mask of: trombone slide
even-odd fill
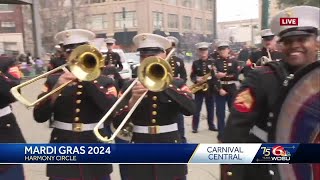
[[[113,141],[125,125],[128,120],[131,116],[149,90],[151,91],[158,92],[162,90],[170,84],[172,80],[172,72],[171,67],[168,62],[169,59],[172,55],[175,50],[176,49],[172,49],[168,54],[165,59],[163,59],[156,57],[149,57],[144,60],[141,64],[138,71],[138,77],[130,85],[122,95],[109,110],[102,118],[95,127],[93,131],[95,135],[100,141],[109,143]],[[139,80],[143,85],[147,87],[148,90],[139,98],[122,121],[110,138],[102,136],[99,131],[99,127],[103,124],[116,108],[131,90]],[[163,77],[159,78],[161,80],[150,82],[152,80],[151,76],[153,76],[155,72],[151,73],[151,65],[157,65],[162,67],[165,73]],[[149,75],[151,77],[144,77]]]
[[[104,66],[104,60],[101,53],[97,49],[92,46],[88,45],[81,45],[72,51],[68,59],[67,63],[34,78],[30,80],[20,84],[17,86],[13,87],[10,91],[14,97],[28,108],[34,106],[48,97],[62,89],[72,82],[71,80],[61,85],[44,96],[40,98],[34,102],[31,102],[24,97],[22,95],[19,91],[22,88],[32,83],[48,76],[49,75],[62,69],[65,72],[70,72],[79,79],[85,81],[91,81],[95,79],[99,76],[101,72],[100,68]],[[70,69],[70,71],[66,68],[68,66]]]
[[[68,65],[66,64],[65,64],[43,74],[38,76],[35,78],[31,80],[20,84],[12,88],[11,89],[10,91],[15,98],[24,105],[28,108],[35,106],[35,105],[52,95],[52,94],[57,92],[72,82],[72,80],[69,80],[71,81],[65,83],[51,91],[51,93],[48,93],[40,98],[33,102],[30,101],[24,97],[22,95],[19,91],[23,87],[32,83],[39,80],[40,79],[44,78],[49,75],[62,69],[65,72],[69,72],[66,67]]]
[[[103,142],[107,142],[109,143],[113,141],[124,126],[139,104],[148,91],[145,92],[138,100],[130,110],[121,123],[117,128],[110,138],[102,136],[99,131],[99,128],[106,120],[112,113],[115,109],[121,102],[131,90],[134,86],[139,80],[137,79],[136,78],[122,95],[110,109],[102,118],[95,127],[93,131],[94,131],[94,133],[99,140]]]

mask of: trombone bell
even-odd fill
[[[73,50],[68,59],[68,65],[71,73],[73,73],[77,78],[78,79],[82,81],[91,81],[99,77],[101,73],[101,68],[105,67],[104,66],[104,60],[103,56],[95,47],[88,45],[82,45]]]
[[[172,71],[171,67],[169,63],[163,59],[158,57],[153,56],[147,58],[143,60],[138,69],[138,78],[141,83],[149,90],[154,92],[158,92],[162,91],[168,87],[172,82]]]
[[[67,61],[67,63],[54,69],[36,77],[30,80],[13,87],[10,91],[16,99],[27,107],[32,107],[44,100],[53,94],[59,91],[65,87],[73,81],[66,82],[45,95],[33,102],[30,101],[22,95],[19,91],[24,87],[32,83],[48,76],[62,69],[65,72],[69,72],[66,67],[69,66],[70,72],[80,80],[83,81],[91,81],[99,77],[101,72],[101,69],[104,65],[104,59],[102,55],[95,47],[88,45],[81,45],[72,51]]]
[[[147,58],[143,60],[138,69],[138,78],[134,80],[128,88],[98,123],[94,129],[94,134],[100,141],[109,143],[113,141],[119,134],[127,123],[127,122],[148,91],[145,92],[137,101],[133,106],[117,128],[110,138],[102,136],[99,131],[99,127],[103,124],[121,102],[131,90],[139,80],[149,91],[157,92],[162,91],[168,87],[172,82],[173,78],[172,70],[170,65],[167,60],[173,55],[174,49],[172,49],[165,59],[159,57],[153,56]]]

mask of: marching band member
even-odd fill
[[[44,101],[39,103],[34,109],[34,117],[37,122],[42,123],[47,121],[53,114],[54,120],[53,124],[54,128],[51,134],[50,143],[100,143],[92,132],[97,123],[108,110],[113,105],[117,98],[117,92],[112,80],[102,76],[91,82],[78,80],[74,75],[68,72],[63,73],[52,74],[48,76],[43,92],[39,97],[44,95],[64,83],[73,80],[71,84]],[[110,180],[110,174],[113,172],[112,165],[62,165],[47,165],[47,176],[52,180]],[[64,42],[63,45],[68,55],[77,47],[80,45],[86,44],[95,37],[95,34],[89,31],[80,29],[72,29],[64,31],[58,33],[55,38]]]
[[[215,97],[216,105],[216,112],[218,123],[218,140],[219,138],[221,133],[222,133],[225,126],[225,112],[226,102],[230,110],[234,96],[236,92],[236,85],[238,82],[238,62],[230,56],[230,51],[229,42],[225,41],[219,41],[217,47],[218,54],[217,59],[214,63],[214,64],[216,68],[216,77],[220,80],[221,88]]]
[[[9,105],[17,100],[10,93],[11,88],[19,84],[20,74],[15,72],[10,69],[17,69],[14,65],[15,59],[5,56],[0,56],[0,131],[1,129],[0,138],[0,143],[26,143],[24,138],[14,115],[12,112],[12,107]],[[0,165],[0,179],[5,179],[24,180],[24,174],[22,165]]]
[[[48,71],[49,71],[58,67],[65,64],[66,63],[65,54],[63,48],[63,43],[60,42],[60,43],[55,46],[56,51],[55,56],[51,58],[48,66]]]
[[[172,68],[173,74],[174,77],[178,77],[182,79],[186,82],[187,80],[187,75],[184,63],[184,61],[175,55],[170,58],[169,62]],[[178,115],[178,121],[177,119],[178,126],[178,130],[181,137],[182,144],[187,142],[185,135],[184,118],[184,117],[182,113]],[[167,38],[171,43],[171,48],[167,49],[166,52],[168,53],[174,48],[176,48],[179,42],[180,41],[176,38],[172,36],[167,37]]]
[[[139,105],[131,117],[131,122],[134,124],[133,129],[133,135],[131,143],[180,143],[181,141],[178,130],[177,117],[180,113],[189,116],[193,114],[195,110],[195,105],[190,92],[183,79],[175,78],[170,86],[160,92],[155,92],[149,91],[139,82],[132,88],[130,100],[116,113],[114,121],[120,122],[135,103],[146,91],[148,91],[144,98]],[[185,179],[187,172],[187,165],[173,165],[126,165],[128,169],[128,175],[130,180],[178,180]],[[150,56],[158,56],[162,58],[166,57],[165,50],[171,47],[170,41],[169,41],[164,37],[158,35],[146,33],[136,35],[132,40],[137,47],[140,54],[141,61]],[[123,89],[120,94],[125,91],[132,81],[130,81],[124,85]]]
[[[271,21],[271,28],[273,32],[277,34],[282,45],[282,51],[286,56],[282,61],[266,63],[266,65],[256,69],[249,73],[236,96],[232,106],[231,112],[224,131],[221,137],[221,141],[225,143],[268,143],[272,142],[270,134],[276,125],[275,120],[275,107],[279,98],[281,89],[286,88],[285,80],[290,79],[297,71],[310,64],[317,62],[317,51],[319,51],[320,43],[317,39],[319,27],[319,19],[320,9],[316,7],[306,6],[296,6],[284,10],[278,13]],[[279,175],[272,165],[223,165],[221,177],[225,180],[243,180],[254,179],[265,180],[280,179]],[[299,19],[299,24],[290,26],[281,26],[279,22],[281,18],[287,18],[294,17]]]
[[[119,72],[123,69],[123,67],[120,56],[118,53],[112,51],[113,47],[113,46],[115,43],[115,39],[111,38],[107,38],[106,40],[106,44],[108,51],[105,58],[105,64],[106,66],[111,65],[116,67]]]
[[[246,63],[246,65],[243,69],[243,75],[246,77],[249,72],[254,68],[254,64],[258,65],[256,66],[261,66],[260,62],[257,61],[264,56],[274,61],[278,61],[284,58],[284,54],[277,50],[276,45],[277,44],[276,40],[276,36],[272,32],[270,29],[265,29],[261,31],[261,35],[263,48],[256,51],[252,52],[250,57]]]
[[[212,79],[207,82],[210,84],[208,89],[206,90],[201,90],[195,93],[196,112],[193,117],[192,122],[192,132],[197,134],[198,130],[199,122],[201,109],[202,107],[203,99],[205,99],[206,106],[207,112],[207,120],[210,132],[211,131],[215,131],[217,130],[214,124],[214,94],[217,90],[213,87],[211,81],[212,83],[213,78]],[[214,78],[214,60],[209,58],[208,54],[208,50],[210,43],[205,42],[201,42],[197,44],[196,45],[196,46],[198,50],[199,59],[194,61],[192,65],[192,68],[190,76],[192,82],[195,84],[206,81],[206,79],[203,79],[206,74],[211,73]]]

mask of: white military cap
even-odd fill
[[[170,42],[175,44],[177,46],[179,42],[179,41],[176,37],[172,36],[168,36],[167,38]]]
[[[111,38],[106,38],[105,42],[108,44],[113,44],[117,41],[115,39]]]
[[[81,29],[72,29],[68,30],[62,31],[55,35],[55,39],[59,42],[63,42],[63,45],[75,44],[84,43],[88,42],[94,39],[95,38],[95,34],[92,32],[87,30]]]
[[[147,49],[147,48],[151,49],[155,49],[157,48],[163,50],[163,51],[171,47],[171,42],[166,38],[162,36],[154,34],[148,33],[142,33],[137,35],[133,38],[133,42],[136,46],[138,50],[141,49]]]
[[[220,41],[217,43],[217,47],[229,47],[230,45],[230,41],[229,41],[223,40],[225,41]]]
[[[202,42],[198,43],[195,45],[197,49],[208,49],[211,44],[212,43],[205,42]]]
[[[261,32],[261,36],[262,38],[271,36],[275,36],[274,32],[273,34],[271,30],[272,29],[263,29]]]
[[[306,6],[296,6],[294,7],[288,8],[280,12],[275,16],[272,18],[271,23],[271,28],[272,32],[279,36],[281,41],[283,38],[291,36],[308,35],[317,34],[319,28],[320,10],[318,7]],[[298,22],[295,24],[290,23],[292,24],[285,25],[289,22],[283,22],[283,21],[288,18],[297,18]]]

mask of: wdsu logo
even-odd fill
[[[286,162],[290,161],[290,159],[291,153],[287,150],[285,150],[293,147],[284,147],[280,145],[276,145],[272,147],[261,147],[262,151],[263,149],[262,155],[263,153],[263,159],[265,160],[281,162]]]

